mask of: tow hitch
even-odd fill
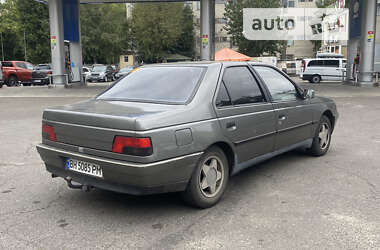
[[[80,184],[73,184],[72,182],[72,178],[70,177],[65,177],[64,179],[67,183],[68,187],[74,189],[80,189],[84,191],[85,192],[90,192],[93,188],[92,186]]]

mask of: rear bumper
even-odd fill
[[[311,80],[312,79],[312,75],[306,74],[304,74],[300,77],[304,80]]]
[[[45,84],[49,83],[49,78],[47,77],[45,78],[32,78],[31,81],[33,84]]]
[[[145,164],[128,162],[103,158],[64,150],[42,144],[38,144],[37,149],[42,159],[45,162],[46,170],[60,177],[71,177],[74,181],[82,184],[113,191],[137,195],[183,191],[186,187],[198,160],[203,152],[199,152],[166,160]],[[65,169],[65,163],[67,158],[72,158],[100,165],[103,171],[103,178],[95,177]]]

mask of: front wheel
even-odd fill
[[[318,75],[313,75],[311,81],[313,83],[319,83],[321,81],[321,77]]]
[[[212,147],[204,153],[200,159],[186,189],[182,195],[185,202],[193,206],[201,208],[208,208],[218,203],[226,188],[229,177],[229,168],[227,159],[223,151],[217,147]]]
[[[320,120],[318,127],[314,136],[312,145],[309,151],[312,155],[317,156],[321,156],[325,154],[326,154],[329,149],[331,141],[332,127],[331,122],[327,116],[323,115]]]

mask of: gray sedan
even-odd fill
[[[231,62],[201,62],[152,65],[141,67],[118,81],[105,91],[93,99],[75,104],[51,108],[44,110],[42,124],[42,142],[37,148],[46,167],[53,177],[63,177],[70,187],[90,191],[93,187],[137,195],[167,192],[181,192],[185,201],[192,205],[203,208],[210,207],[219,201],[226,188],[230,177],[242,170],[264,160],[293,149],[303,148],[315,156],[322,156],[328,151],[332,133],[338,117],[336,106],[332,100],[314,96],[313,90],[303,90],[278,69],[268,65]]]

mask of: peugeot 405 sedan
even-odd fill
[[[42,124],[42,143],[37,146],[38,151],[52,177],[63,177],[70,187],[89,190],[94,187],[119,192],[138,195],[168,192],[180,192],[187,203],[200,208],[207,208],[217,203],[226,189],[230,177],[242,170],[264,160],[293,149],[303,148],[315,156],[322,156],[328,151],[332,133],[338,117],[336,106],[332,100],[314,96],[314,91],[302,89],[278,69],[268,65],[233,62],[200,62],[150,65],[139,68],[114,84],[93,99],[74,104],[51,108],[44,110]]]

